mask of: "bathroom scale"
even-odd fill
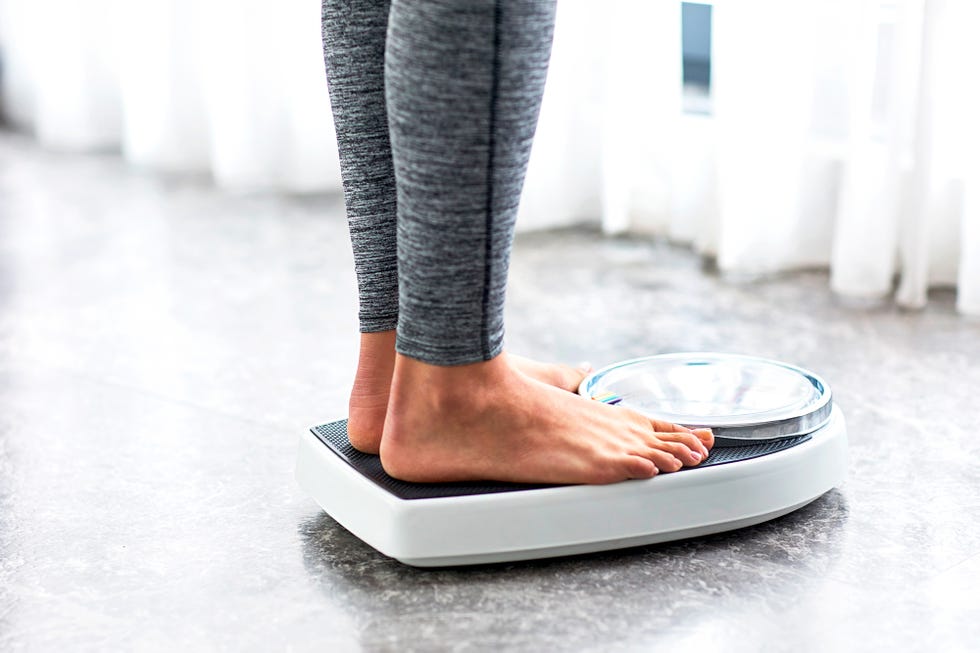
[[[411,566],[430,567],[481,564],[579,554],[689,538],[741,528],[779,517],[808,504],[843,481],[848,467],[845,420],[825,381],[811,371],[776,361],[738,355],[714,353],[678,353],[652,356],[614,364],[588,375],[578,390],[587,399],[628,408],[656,418],[691,427],[711,427],[716,443],[708,458],[698,466],[656,476],[606,485],[533,485],[491,482],[409,484],[386,475],[377,456],[357,452],[347,440],[346,419],[316,426],[300,437],[296,473],[299,483],[330,516],[376,550]]]

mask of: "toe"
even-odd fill
[[[508,354],[509,361],[521,372],[537,380],[570,392],[577,392],[580,384],[592,369],[588,363],[581,364],[577,367],[568,365],[544,363],[513,354]]]
[[[676,442],[664,442],[656,447],[669,453],[684,465],[691,466],[699,464],[706,456],[697,449],[692,449],[682,443]]]
[[[629,478],[637,478],[635,479],[649,478],[654,476],[660,472],[652,460],[638,456],[629,456],[626,462],[626,472]]]
[[[547,365],[545,374],[551,379],[551,384],[567,391],[575,393],[589,372],[587,369],[581,367],[575,367],[568,365],[554,364],[556,365]]]
[[[650,451],[649,457],[660,471],[665,472],[674,472],[680,470],[683,466],[683,462],[676,457],[670,452],[659,449],[654,449]]]
[[[692,433],[691,429],[684,426],[661,420],[646,418],[655,431],[667,433]]]
[[[700,429],[695,429],[694,432],[704,446],[709,450],[714,446],[714,438],[712,430],[709,428],[702,428]]]
[[[697,452],[699,455],[698,463],[702,459],[707,457],[709,453],[709,449],[696,434],[690,433],[658,433],[657,438],[662,441],[675,443],[685,448],[691,452]],[[678,449],[671,449],[677,454]]]

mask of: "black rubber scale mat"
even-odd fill
[[[521,484],[497,482],[435,483],[427,484],[402,482],[387,475],[383,469],[378,456],[363,453],[353,448],[348,439],[346,430],[347,420],[342,420],[311,428],[312,432],[329,448],[357,471],[397,497],[406,500],[483,494],[537,489],[555,486]],[[786,439],[765,441],[722,441],[718,439],[708,458],[698,466],[681,470],[687,472],[711,466],[755,458],[787,449],[809,440],[811,436],[807,434]]]

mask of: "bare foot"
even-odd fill
[[[709,431],[694,432],[676,425],[650,419],[626,409],[586,400],[524,375],[505,356],[466,366],[438,367],[397,354],[380,451],[383,467],[394,477],[413,482],[484,480],[542,483],[610,483],[632,478],[644,478],[698,464],[706,457],[713,442]]]
[[[544,363],[513,354],[505,354],[513,366],[523,373],[539,381],[570,392],[577,392],[580,384],[592,370],[591,365],[583,364],[577,367],[566,365]]]
[[[377,454],[380,447],[390,387],[395,364],[395,330],[361,334],[358,364],[349,402],[348,421],[348,436],[351,443],[356,449],[366,453]],[[522,357],[508,354],[508,358],[514,367],[534,379],[571,392],[576,392],[580,383],[591,370],[588,366],[578,368],[566,365],[548,364]]]

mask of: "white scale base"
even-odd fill
[[[804,443],[757,458],[603,486],[566,486],[486,494],[402,500],[354,469],[309,431],[301,437],[296,472],[299,483],[331,517],[376,550],[409,565],[424,567],[480,564],[560,556],[637,546],[722,532],[761,523],[803,507],[843,481],[847,470],[847,442],[845,420],[836,406],[830,420]]]

